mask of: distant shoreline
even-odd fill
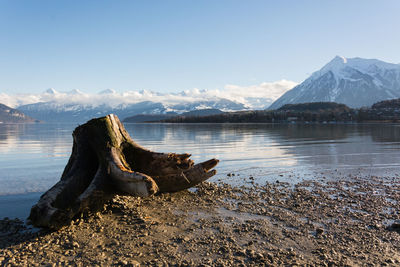
[[[259,124],[282,125],[335,125],[351,125],[374,124],[400,124],[400,121],[395,122],[385,121],[375,121],[353,122],[165,122],[161,121],[159,122],[155,121],[157,122],[124,122],[127,124]]]

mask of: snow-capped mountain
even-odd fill
[[[225,110],[229,111],[234,110],[242,110],[247,109],[245,105],[225,99],[218,99],[214,100],[209,100],[190,102],[183,102],[179,104],[170,104],[148,101],[144,101],[136,103],[126,104],[121,104],[114,106],[109,105],[105,103],[100,105],[74,103],[46,102],[42,102],[20,106],[19,109],[30,116],[34,117],[46,122],[75,122],[79,123],[84,122],[92,118],[104,116],[111,113],[115,114],[122,119],[139,114],[179,114],[185,112],[202,109],[212,109],[210,108]]]
[[[101,94],[105,95],[108,94],[116,94],[117,92],[113,89],[106,89],[98,93]]]
[[[30,116],[46,122],[74,122],[81,123],[93,118],[104,116],[111,113],[115,114],[121,118],[124,118],[133,114],[154,114],[165,113],[166,110],[162,104],[148,101],[126,105],[121,105],[114,107],[104,104],[95,106],[91,105],[75,104],[71,103],[43,102],[20,106],[19,109]]]
[[[61,92],[51,88],[39,94],[11,94],[0,93],[0,100],[9,106],[19,109],[28,115],[46,122],[75,122],[80,123],[92,118],[102,116],[111,113],[118,115],[121,119],[140,114],[178,114],[197,110],[218,109],[222,111],[236,111],[250,109],[263,109],[267,107],[284,92],[294,87],[297,83],[284,80],[273,82],[264,82],[259,84],[247,86],[227,85],[222,89],[202,90],[196,88],[174,93],[162,93],[146,90],[118,92],[113,89],[107,89],[97,93],[86,93],[77,89]]]
[[[193,108],[198,109],[217,108],[226,111],[250,108],[251,109],[265,109],[275,100],[288,90],[294,87],[298,83],[291,81],[283,80],[272,82],[263,82],[258,84],[241,86],[229,84],[221,89],[199,89],[195,88],[173,93],[163,93],[146,90],[117,92],[115,89],[107,89],[97,93],[89,93],[76,89],[70,90],[63,92],[51,88],[41,93],[37,93],[9,94],[0,92],[0,99],[2,103],[14,108],[31,104],[38,104],[48,106],[52,106],[60,110],[64,108],[71,109],[83,109],[91,107],[95,108],[99,106],[104,105],[112,109],[120,105],[125,106],[148,101],[156,103],[161,103],[165,107],[167,112],[171,110],[178,109],[184,112],[192,110]],[[28,109],[33,110],[33,106]]]
[[[286,104],[291,104],[311,102],[333,102],[342,103],[354,108],[358,108],[364,106],[370,106],[378,101],[397,98],[400,98],[400,64],[393,64],[374,59],[348,58],[337,56],[321,69],[315,72],[306,80],[285,93],[272,104],[268,109],[276,109]]]

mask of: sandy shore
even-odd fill
[[[103,212],[75,220],[71,225],[56,232],[43,231],[35,232],[25,227],[21,221],[4,219],[0,221],[0,266],[21,266],[27,265],[46,266],[181,266],[306,266],[400,266],[400,242],[398,205],[400,198],[400,179],[372,177],[368,180],[350,177],[332,182],[303,182],[293,185],[282,183],[252,184],[252,177],[245,178],[247,186],[235,187],[226,184],[204,183],[195,190],[157,196],[145,199],[122,196],[115,197],[105,208]]]

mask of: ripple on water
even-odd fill
[[[139,144],[153,150],[164,152],[191,153],[193,159],[197,162],[216,157],[221,160],[217,168],[218,173],[211,181],[221,181],[237,185],[238,184],[273,182],[277,181],[295,183],[305,180],[320,179],[332,179],[354,175],[367,178],[373,176],[397,176],[400,172],[400,128],[395,125],[283,125],[261,124],[127,124],[126,129]],[[2,124],[0,128],[0,195],[21,195],[44,191],[58,181],[70,155],[72,144],[71,134],[76,124],[52,124],[8,125]],[[6,203],[4,197],[1,202]]]

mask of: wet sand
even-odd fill
[[[400,266],[400,230],[398,206],[400,199],[400,179],[373,177],[366,178],[348,177],[333,181],[305,181],[294,185],[280,182],[255,185],[252,177],[246,177],[244,186],[234,186],[222,183],[204,183],[193,190],[143,199],[126,196],[117,196],[99,213],[77,219],[69,226],[55,232],[43,230],[36,232],[28,228],[19,220],[0,220],[0,265],[13,266],[168,266],[356,266]]]

